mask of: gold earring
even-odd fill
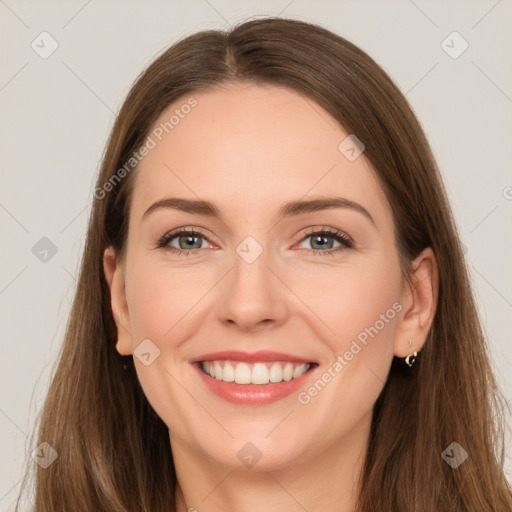
[[[411,368],[414,363],[418,354],[416,351],[403,358],[405,359],[405,363]],[[412,347],[412,343],[409,339],[410,348]],[[412,361],[411,359],[412,357]]]

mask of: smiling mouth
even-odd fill
[[[196,363],[203,373],[216,380],[243,385],[256,385],[277,384],[283,382],[287,382],[301,377],[313,368],[319,365],[316,363],[297,363],[285,361],[259,362],[252,363],[239,361],[227,360],[219,360],[215,361],[200,361]]]

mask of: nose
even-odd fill
[[[237,327],[241,330],[246,332],[263,329],[275,328],[284,323],[289,313],[287,297],[290,292],[283,282],[283,278],[271,267],[267,251],[263,251],[255,260],[250,263],[237,254],[234,256],[233,266],[224,281],[218,307],[218,314],[221,321],[231,327]]]

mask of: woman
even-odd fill
[[[204,31],[181,40],[156,59],[134,84],[116,120],[99,174],[76,295],[59,364],[41,415],[37,445],[58,455],[46,468],[37,467],[35,511],[246,511],[262,510],[417,511],[511,511],[512,494],[503,472],[502,399],[493,376],[456,229],[438,170],[424,135],[404,97],[381,68],[359,48],[323,28],[299,21],[268,18],[248,21],[227,32]]]

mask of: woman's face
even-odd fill
[[[104,265],[112,287],[112,306],[118,328],[120,353],[133,354],[137,373],[148,400],[170,430],[171,442],[194,452],[199,457],[232,467],[274,469],[318,455],[335,446],[353,446],[368,436],[372,407],[384,385],[394,353],[402,357],[410,353],[405,324],[413,303],[410,289],[401,278],[391,209],[364,156],[325,110],[308,98],[283,87],[255,85],[232,86],[186,96],[167,108],[154,125],[147,144],[148,150],[135,172],[125,261],[115,263],[109,248]],[[288,208],[285,216],[281,211],[288,203],[327,199],[343,198],[336,207]],[[190,202],[211,202],[219,216],[186,205]],[[213,377],[202,372],[200,361],[215,359]],[[186,229],[195,233],[182,233],[160,241],[166,234]],[[170,207],[182,198],[183,209]],[[168,199],[168,205],[153,206]]]

